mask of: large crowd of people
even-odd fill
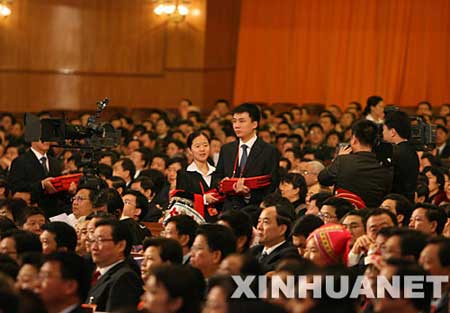
[[[26,142],[24,124],[9,112],[0,116],[0,312],[11,313],[19,312],[78,313],[92,309],[98,312],[178,312],[182,313],[241,312],[287,312],[291,313],[350,312],[449,312],[450,272],[450,103],[436,108],[424,100],[417,105],[414,119],[398,108],[385,105],[381,96],[370,96],[364,108],[359,102],[351,102],[344,108],[330,104],[315,114],[306,106],[292,106],[282,112],[248,102],[232,108],[227,100],[217,100],[211,113],[205,116],[187,99],[181,99],[175,115],[155,108],[137,121],[123,114],[114,115],[108,122],[122,134],[115,148],[79,148],[89,143],[89,138],[67,141],[65,146],[43,141]],[[429,284],[422,285],[423,296],[406,297],[408,286],[400,284],[400,297],[345,296],[338,299],[325,295],[316,298],[310,293],[289,297],[269,292],[252,299],[247,292],[234,297],[240,282],[263,276],[271,285],[290,276],[320,277],[366,277],[372,291],[377,290],[377,276],[389,279],[408,276],[438,275],[445,277],[440,294],[431,294]],[[80,128],[89,127],[89,113],[67,121]],[[259,280],[246,285],[257,294],[263,283]],[[296,280],[291,288],[301,291],[304,285]],[[52,118],[51,112],[40,112],[40,119]],[[69,185],[62,187],[56,183],[70,177]],[[427,132],[435,133],[435,141],[424,138]]]

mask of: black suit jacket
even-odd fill
[[[335,189],[340,188],[350,191],[360,196],[365,202],[366,206],[370,208],[377,207],[381,204],[383,197],[389,193],[392,187],[393,177],[393,172],[392,167],[384,167],[376,158],[375,153],[369,152],[358,152],[350,154],[338,156],[330,165],[319,173],[318,178],[321,185],[328,186],[334,185]]]
[[[450,145],[447,141],[446,145],[442,151],[439,155],[439,156],[441,159],[445,159],[450,158]]]
[[[92,303],[97,305],[97,311],[105,311],[110,312],[125,308],[136,307],[143,291],[142,288],[142,280],[134,270],[129,266],[127,262],[121,262],[109,270],[103,275],[99,279],[89,292],[86,303]]]
[[[233,209],[239,209],[247,205],[259,205],[264,196],[274,191],[278,187],[279,181],[278,169],[280,156],[278,150],[272,145],[266,143],[258,137],[250,151],[245,168],[241,177],[251,177],[272,174],[272,181],[270,186],[254,190],[251,190],[250,198],[247,202],[242,196],[227,196],[223,206],[224,210]],[[238,140],[222,146],[218,162],[214,176],[216,182],[220,182],[225,177],[233,178],[233,173],[236,157],[238,156],[239,140]],[[234,177],[238,177],[237,173]]]
[[[262,245],[257,245],[251,249],[251,253],[258,261],[263,269],[264,273],[274,270],[278,262],[283,258],[293,256],[298,256],[298,250],[288,241],[286,241],[269,254],[261,259],[262,254],[264,246]]]
[[[214,188],[218,184],[217,179],[213,174],[210,186],[207,185],[200,173],[183,170],[179,170],[177,173],[177,182],[176,189],[178,189],[197,194],[203,195],[203,191],[206,192]],[[204,217],[207,222],[216,222],[218,214],[212,215],[208,211],[205,205]],[[219,211],[223,208],[221,204],[218,204],[213,206]]]
[[[47,176],[40,161],[30,149],[12,162],[10,172],[8,178],[8,183],[10,188],[13,192],[22,191],[31,192],[32,200],[38,203],[38,204],[46,213],[48,218],[66,212],[65,195],[61,193],[50,195],[45,193],[40,182],[47,177],[56,177],[61,175],[62,169],[61,163],[56,159],[47,154],[49,165],[49,173]]]

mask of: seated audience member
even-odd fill
[[[386,241],[385,241],[383,249],[381,251],[384,259],[395,258],[401,258],[410,259],[415,262],[419,261],[420,254],[426,244],[427,239],[427,235],[419,231],[405,228],[394,228],[390,233],[390,235]]]
[[[26,207],[28,207],[27,203],[22,199],[16,199],[12,198],[14,199],[4,199],[0,200],[1,205],[0,208],[0,212],[1,210],[3,216],[7,216],[9,218],[13,221],[17,223],[19,222],[19,220],[23,215]]]
[[[20,215],[17,220],[17,225],[23,230],[32,232],[38,235],[42,234],[42,227],[46,222],[45,214],[43,210],[35,207],[26,207]]]
[[[346,265],[348,254],[350,248],[351,236],[350,232],[342,225],[333,223],[329,223],[318,228],[311,233],[307,239],[305,251],[303,256],[319,266],[323,266],[341,264]]]
[[[79,222],[75,225],[75,229],[77,236],[77,243],[75,251],[78,255],[83,256],[87,255],[88,253],[86,246],[86,242],[88,234],[88,230],[87,230],[89,222],[89,220],[85,219],[82,221],[77,221]]]
[[[235,210],[231,210],[224,212],[220,215],[217,223],[228,227],[231,229],[236,239],[236,251],[239,253],[243,253],[247,252],[249,248],[252,241],[253,228],[251,219],[249,215],[241,211]]]
[[[190,264],[201,271],[205,278],[208,279],[216,273],[222,260],[227,256],[236,251],[236,241],[233,234],[229,228],[223,225],[211,224],[203,224],[198,227],[195,239],[191,249],[191,253]]]
[[[447,217],[445,212],[442,208],[426,203],[417,204],[411,216],[409,227],[410,228],[418,230],[430,235],[441,235],[447,221]]]
[[[97,267],[97,271],[93,273],[92,286],[87,297],[86,302],[97,305],[97,311],[114,311],[127,308],[135,308],[142,293],[142,281],[138,275],[125,260],[130,254],[132,245],[131,238],[131,234],[128,229],[127,225],[113,220],[102,220],[96,223],[93,236],[89,239],[92,258]]]
[[[42,248],[41,243],[38,235],[27,231],[19,230],[12,230],[4,233],[1,239],[0,244],[0,253],[7,254],[16,261],[20,261],[23,253],[28,252],[37,252],[42,253]]]
[[[418,183],[416,189],[414,196],[414,203],[423,203],[428,202],[428,196],[429,192],[428,187],[426,183]]]
[[[195,238],[198,226],[194,219],[186,215],[179,215],[177,216],[173,216],[168,219],[165,225],[164,230],[161,235],[165,237],[174,239],[178,241],[182,247],[183,255],[182,264],[188,264],[190,260],[191,255],[190,251]]]
[[[19,266],[18,261],[17,261],[10,256],[2,253],[0,253],[0,274],[3,274],[7,276],[13,281],[17,279],[16,278],[19,272]]]
[[[121,196],[127,187],[124,179],[118,176],[112,176],[111,178],[106,180],[107,183],[109,188],[113,188],[117,190]]]
[[[424,277],[428,273],[415,263],[411,263],[404,260],[389,259],[386,266],[383,267],[380,274],[388,279],[392,285],[392,279],[395,275],[400,283],[399,290],[400,297],[381,297],[375,302],[374,309],[375,312],[384,313],[398,312],[413,313],[429,312],[432,294],[432,289],[431,284],[424,283],[421,289],[422,297],[410,297],[406,296],[406,292],[411,286],[407,284],[408,280],[404,278],[408,276]]]
[[[165,173],[169,159],[167,155],[160,153],[158,153],[153,156],[150,166],[150,169],[157,170],[163,174],[165,174]]]
[[[126,158],[122,158],[114,163],[113,168],[113,176],[117,176],[122,178],[125,182],[126,186],[129,187],[134,176],[136,171],[134,164],[130,159]]]
[[[365,234],[364,217],[364,213],[359,210],[352,210],[346,214],[341,220],[341,224],[346,227],[349,232],[352,234],[351,248],[357,239]]]
[[[450,239],[441,237],[433,237],[428,240],[427,244],[421,253],[419,263],[429,274],[434,275],[450,276]],[[433,307],[431,312],[442,313],[448,313],[449,301],[450,283],[447,282],[442,284],[442,296],[439,298],[433,299],[431,306]]]
[[[445,184],[445,180],[444,176],[440,170],[436,168],[432,167],[426,167],[422,172],[427,176],[428,180],[428,187],[429,191],[428,198],[428,202],[433,203],[431,204],[438,205],[444,201],[448,201],[444,190]]]
[[[32,253],[24,253],[22,259],[22,263],[19,271],[17,277],[16,284],[16,288],[20,290],[34,290],[39,285],[40,281],[38,276],[40,268],[43,263],[43,256],[39,253],[34,252]]]
[[[77,244],[77,235],[75,229],[71,226],[64,222],[51,222],[43,225],[42,228],[43,232],[40,236],[40,242],[41,240],[43,254],[49,254],[53,253],[57,251],[67,251],[74,252]]]
[[[335,197],[330,197],[321,204],[319,216],[325,223],[338,223],[348,212],[354,208],[351,202],[347,200],[341,198]]]
[[[281,176],[279,187],[280,192],[283,197],[289,200],[293,206],[296,216],[303,216],[306,211],[306,205],[305,201],[307,192],[307,186],[304,178],[302,175],[295,173],[289,173],[282,177]]]
[[[122,198],[124,204],[121,219],[128,227],[131,232],[133,245],[140,245],[146,237],[150,237],[151,233],[148,228],[144,225],[140,224],[139,221],[147,214],[148,208],[148,202],[143,194],[137,191],[129,190],[124,193]]]
[[[150,162],[152,156],[152,152],[150,149],[143,147],[140,148],[131,152],[130,158],[134,164],[136,170],[133,179],[135,179],[139,177],[141,171],[147,168]]]
[[[172,313],[199,313],[201,310],[201,305],[205,290],[205,283],[198,271],[190,267],[172,264],[170,265],[162,265],[153,269],[146,283],[145,292],[142,298],[146,312],[153,313],[161,312]]]
[[[10,230],[18,229],[17,228],[13,221],[8,218],[1,216],[0,217],[0,239],[2,238],[4,233]]]
[[[122,198],[120,194],[116,189],[112,188],[104,188],[99,191],[95,198],[93,202],[93,208],[95,213],[100,211],[109,213],[113,215],[117,218],[121,217],[124,204]]]
[[[278,204],[263,208],[259,216],[258,223],[256,228],[257,232],[257,238],[259,245],[252,248],[251,253],[257,258],[265,273],[266,272],[273,270],[276,265],[283,257],[287,257],[293,255],[297,255],[297,249],[293,247],[289,239],[294,215],[293,211],[290,207]]]
[[[324,201],[325,201],[333,195],[329,192],[319,192],[310,196],[306,201],[307,205],[307,209],[306,214],[319,215],[319,209],[322,205]]]
[[[86,216],[90,214],[94,211],[93,207],[93,203],[98,190],[93,188],[88,188],[84,186],[78,189],[76,194],[72,199],[72,214],[69,215],[73,227],[77,220],[81,217]]]
[[[5,217],[9,219],[14,222],[16,221],[13,212],[14,214],[13,210],[9,204],[9,200],[5,199],[0,199],[0,215],[1,217]]]
[[[143,246],[143,252],[144,250],[143,259],[141,265],[141,275],[143,282],[147,281],[152,269],[160,265],[165,264],[181,264],[183,256],[182,252],[182,248],[180,244],[174,239],[160,237],[154,238],[149,238],[144,241]]]
[[[313,231],[318,228],[322,226],[324,223],[322,219],[314,215],[310,214],[306,214],[298,219],[293,226],[291,234],[292,238],[292,243],[297,249],[299,255],[303,256],[306,245],[306,240]]]
[[[154,183],[150,177],[140,176],[132,182],[131,187],[132,190],[135,190],[140,192],[146,197],[149,204],[149,209],[146,215],[143,219],[143,221],[150,222],[158,222],[162,215],[162,210],[157,207],[153,201],[157,193],[157,189]]]
[[[393,194],[391,193],[386,196],[380,206],[382,208],[387,209],[397,216],[398,223],[400,227],[405,226],[408,222],[411,216],[413,209],[413,204],[405,196],[398,194]]]
[[[217,275],[262,275],[263,273],[262,269],[256,258],[255,258],[250,254],[246,253],[242,254],[238,253],[233,253],[224,258],[220,264],[219,269],[217,272]]]
[[[378,232],[383,228],[387,227],[398,226],[397,218],[393,213],[387,210],[381,209],[372,209],[368,211],[368,212],[364,220],[365,230],[366,228],[366,234],[359,237],[354,243],[352,247],[348,256],[348,266],[353,266],[358,264],[369,251],[371,247],[375,242]]]
[[[89,275],[84,260],[79,256],[72,252],[57,252],[46,257],[45,261],[41,268],[39,273],[40,281],[37,291],[43,300],[49,313],[67,312],[68,313],[79,313],[86,312],[81,308],[81,304],[85,298],[89,289]]]

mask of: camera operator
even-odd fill
[[[416,188],[418,173],[419,175],[419,160],[414,146],[408,141],[411,131],[411,124],[410,119],[406,113],[401,111],[393,111],[386,114],[385,123],[383,126],[383,140],[393,145],[392,154],[392,162],[394,169],[394,176],[392,189],[392,193],[396,193],[401,194],[408,198],[410,201],[414,202],[414,193]]]

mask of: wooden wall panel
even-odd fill
[[[136,107],[175,107],[181,97],[191,98],[196,105],[208,109],[216,98],[232,98],[237,30],[240,0],[221,1],[193,0],[192,7],[200,10],[199,16],[189,16],[180,23],[167,22],[166,18],[155,16],[152,12],[152,1],[142,0],[16,0],[12,7],[13,13],[9,18],[0,20],[0,111],[37,111],[45,109],[72,110],[94,108],[95,102],[106,96],[110,97],[112,106]],[[224,10],[219,9],[219,3],[224,3]],[[222,41],[214,36],[223,36]],[[205,12],[211,6],[211,11]]]

